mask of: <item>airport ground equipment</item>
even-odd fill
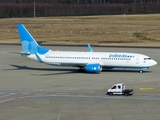
[[[130,96],[134,94],[132,93],[134,93],[132,89],[125,89],[125,84],[123,83],[117,83],[119,84],[115,84],[110,88],[109,88],[106,94],[107,95],[119,95]]]

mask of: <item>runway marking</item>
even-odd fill
[[[0,105],[2,103],[11,101],[17,99],[15,98],[10,98],[12,99],[8,99],[0,101]]]
[[[97,113],[106,109],[108,109],[112,107],[114,107],[127,102],[127,101],[137,99],[146,99],[147,101],[148,97],[147,100],[144,96],[144,98],[140,98],[137,96],[138,97],[128,99],[124,99],[119,102],[114,103],[110,105],[102,107],[98,109],[96,109],[92,111],[86,113],[78,116],[71,119],[72,120],[85,119],[85,117],[86,117],[95,113]],[[153,98],[148,99],[151,100],[153,100]],[[158,100],[159,100],[159,99],[158,98]]]
[[[85,117],[93,114],[99,112],[108,108],[108,109],[115,106],[119,105],[128,101],[132,99],[127,99],[129,100],[123,100],[119,102],[115,103],[111,105],[105,106],[98,109],[92,111],[85,114],[83,114],[74,118],[70,119],[73,120],[77,120],[81,118],[83,119]]]
[[[10,96],[15,94],[17,93],[11,93],[6,95],[0,96],[0,98],[1,98]]]
[[[21,96],[15,97],[8,99],[0,101],[0,104],[3,103],[11,101],[22,98],[28,96],[32,96],[40,93],[46,91],[44,90],[39,90],[41,91],[37,91],[30,94]],[[6,97],[11,95],[18,94],[16,93],[11,93],[7,95],[0,96],[0,98]]]
[[[139,90],[154,90],[154,88],[139,88]]]
[[[45,92],[45,90],[39,90],[41,91],[34,92],[30,94],[21,96],[22,97],[17,97],[20,98],[24,98],[28,96],[32,96],[40,93]]]

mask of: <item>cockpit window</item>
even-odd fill
[[[144,58],[144,60],[151,60],[151,58]]]

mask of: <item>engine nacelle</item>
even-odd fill
[[[102,66],[101,68],[100,64],[87,64],[84,69],[85,69],[86,72],[97,73],[102,71]]]

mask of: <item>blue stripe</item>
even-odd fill
[[[42,60],[38,55],[39,54],[35,54],[38,61],[38,62],[42,63],[40,62],[44,62]]]

